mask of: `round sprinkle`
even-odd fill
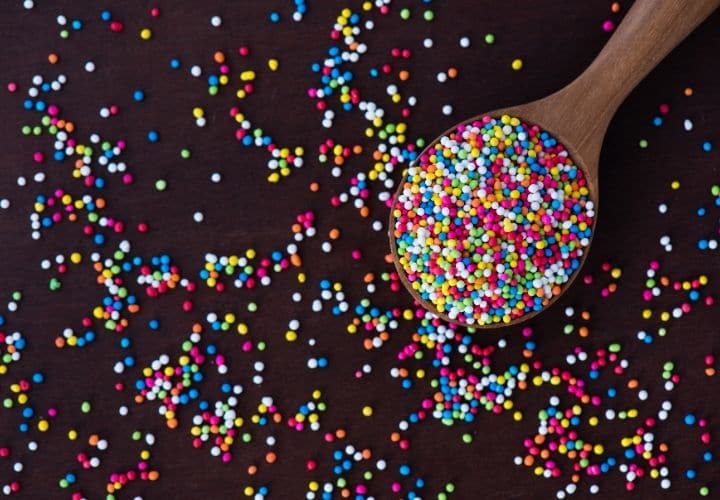
[[[211,17],[210,22],[213,27],[220,27],[222,24],[222,18],[219,16],[216,15]]]
[[[518,71],[522,69],[523,67],[523,61],[520,59],[514,59],[511,64],[512,69],[516,71]]]

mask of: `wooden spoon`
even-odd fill
[[[615,32],[597,57],[583,73],[567,86],[547,97],[522,105],[498,109],[475,117],[461,123],[471,122],[484,116],[499,117],[504,114],[517,117],[529,124],[537,125],[552,134],[566,147],[575,163],[585,173],[591,198],[595,205],[596,219],[599,196],[598,173],[599,156],[606,130],[618,107],[635,87],[657,64],[720,5],[720,0],[636,0]],[[492,328],[517,324],[531,318],[555,302],[567,289],[579,273],[579,267],[564,285],[560,293],[545,301],[542,310],[530,312],[507,323],[500,322],[487,325],[468,325],[439,312],[431,302],[423,300],[411,285],[397,255],[396,238],[400,233],[395,230],[395,218],[391,209],[389,224],[389,237],[393,260],[402,282],[412,295],[422,306],[448,322],[478,328]],[[402,182],[395,196],[394,202],[405,187]],[[581,267],[589,252],[589,244],[582,258]],[[444,133],[441,137],[455,130],[457,125]],[[437,142],[433,141],[421,155]]]

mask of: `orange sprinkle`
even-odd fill
[[[693,95],[694,91],[691,87],[686,87],[688,88],[685,88],[683,93],[684,93],[685,96],[689,97]]]
[[[225,57],[223,53],[224,52],[218,51],[214,54],[213,58],[216,63],[221,64],[225,62]]]
[[[51,64],[55,64],[57,63],[59,59],[58,55],[54,53],[50,53],[48,56],[48,60],[50,63]]]
[[[247,471],[249,475],[254,475],[256,472],[257,474],[258,469],[256,465],[250,465],[247,470]]]
[[[318,192],[320,188],[320,187],[319,183],[315,182],[312,182],[310,185],[310,191],[313,192]]]
[[[447,70],[447,74],[449,78],[453,79],[457,77],[458,75],[458,70],[454,67],[452,67]]]
[[[409,79],[410,75],[409,71],[405,70],[401,70],[398,75],[401,81],[406,81]]]
[[[277,459],[277,457],[275,453],[273,452],[268,452],[265,457],[266,462],[269,464],[273,464]]]
[[[585,326],[583,326],[579,328],[578,332],[581,337],[584,337],[582,338],[588,337],[589,333],[589,329]]]
[[[342,439],[346,437],[346,432],[344,429],[340,428],[338,428],[335,433],[336,438],[341,439]]]
[[[613,13],[617,13],[620,12],[621,8],[620,3],[618,2],[613,2],[611,5],[611,10]]]
[[[588,320],[589,320],[591,316],[590,312],[586,310],[587,311],[582,311],[581,316],[582,319],[587,321]]]
[[[338,228],[334,228],[330,230],[329,235],[330,239],[333,240],[337,240],[340,236],[340,231]]]

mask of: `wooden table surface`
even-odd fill
[[[0,212],[0,310],[7,335],[20,330],[28,342],[21,359],[0,376],[0,399],[13,396],[11,385],[40,371],[46,380],[30,388],[30,431],[17,430],[24,418],[19,408],[0,408],[0,446],[11,449],[11,457],[0,459],[0,488],[14,480],[23,484],[17,498],[69,498],[75,490],[90,498],[103,498],[109,474],[135,467],[142,446],[129,438],[135,429],[155,434],[149,464],[161,473],[157,482],[132,482],[117,498],[240,498],[246,486],[269,486],[270,498],[305,499],[309,481],[333,481],[333,452],[348,445],[372,449],[373,459],[346,474],[352,485],[382,457],[389,467],[366,483],[369,496],[406,499],[416,476],[426,481],[418,496],[432,499],[451,481],[458,499],[552,498],[571,481],[572,461],[558,454],[562,476],[548,480],[513,462],[538,431],[538,413],[557,394],[563,408],[582,407],[582,423],[575,429],[583,441],[604,444],[603,456],[646,469],[630,494],[618,467],[596,478],[581,472],[575,499],[590,497],[590,485],[599,484],[601,498],[694,498],[705,484],[714,495],[720,490],[718,461],[703,462],[703,451],[719,449],[701,442],[702,429],[684,424],[686,413],[705,419],[712,438],[717,436],[719,379],[705,375],[705,355],[720,355],[718,306],[693,303],[690,313],[667,322],[667,335],[648,345],[636,339],[638,330],[658,331],[660,313],[688,301],[686,292],[669,289],[649,303],[642,299],[648,264],[657,259],[672,281],[708,275],[702,295],[717,295],[720,263],[717,250],[698,251],[697,240],[717,237],[719,212],[709,187],[720,179],[720,89],[716,61],[720,48],[720,14],[716,13],[672,53],[627,99],[610,125],[600,161],[601,202],[594,244],[583,273],[595,277],[592,286],[578,282],[554,307],[532,320],[535,360],[546,370],[567,370],[603,401],[598,408],[569,395],[566,382],[529,387],[512,395],[514,409],[497,414],[481,411],[474,422],[446,426],[432,416],[410,427],[408,451],[389,439],[400,423],[436,392],[429,382],[439,376],[428,349],[424,360],[399,361],[397,355],[410,342],[419,322],[404,320],[380,349],[363,348],[368,332],[346,333],[357,303],[366,296],[364,274],[390,272],[386,231],[372,231],[373,220],[387,221],[388,209],[378,198],[383,186],[372,182],[366,219],[349,203],[335,209],[329,198],[347,190],[351,176],[372,170],[379,139],[364,136],[368,123],[357,108],[342,112],[336,95],[327,100],[337,116],[329,130],[306,90],[320,83],[310,65],[326,58],[336,17],[347,6],[376,25],[357,38],[369,47],[358,63],[348,66],[363,97],[385,108],[388,120],[401,121],[400,106],[392,104],[385,87],[396,82],[404,99],[414,95],[418,102],[407,121],[407,139],[430,138],[456,122],[487,110],[535,99],[562,87],[583,70],[611,35],[600,27],[607,18],[618,23],[631,2],[622,0],[620,14],[612,14],[609,0],[563,1],[431,1],[435,20],[423,21],[424,2],[393,0],[389,15],[362,12],[361,1],[310,0],[304,21],[292,22],[293,1],[107,1],[114,20],[124,23],[124,31],[115,34],[101,18],[102,2],[37,0],[30,11],[16,0],[0,5],[0,199],[7,198],[12,206]],[[233,331],[203,333],[229,361],[227,376],[208,366],[199,399],[223,399],[218,386],[227,379],[246,388],[236,409],[254,438],[251,444],[235,443],[230,464],[192,446],[191,428],[196,402],[177,409],[178,428],[169,430],[156,402],[134,403],[135,385],[142,369],[163,353],[176,357],[195,322],[205,323],[207,312],[233,312],[250,326],[245,339]],[[157,298],[148,297],[129,272],[125,277],[141,308],[121,335],[94,323],[97,339],[87,347],[57,349],[54,339],[68,327],[81,331],[81,321],[106,296],[89,259],[93,251],[109,257],[121,240],[128,239],[136,256],[170,255],[197,291],[174,290]],[[75,124],[75,136],[86,143],[91,133],[128,144],[121,158],[135,177],[131,186],[108,174],[104,189],[87,188],[71,175],[74,160],[54,161],[52,135],[23,136],[21,126],[38,123],[40,114],[22,107],[34,74],[51,79],[62,72],[68,79],[62,91],[41,96]],[[317,235],[300,246],[307,284],[298,285],[296,268],[276,275],[266,288],[213,290],[198,276],[207,252],[228,255],[254,248],[260,256],[286,249],[296,215],[311,210],[316,215]],[[103,214],[126,222],[124,234],[106,231],[107,242],[100,247],[82,232],[83,223],[62,222],[31,239],[30,217],[37,195],[51,195],[58,187],[75,196],[100,196],[107,202]],[[235,105],[282,146],[304,146],[305,165],[277,184],[267,183],[267,151],[239,146],[228,110]],[[665,442],[671,489],[663,491],[643,458],[626,459],[621,442],[667,401],[673,402],[670,417],[654,426],[655,450]],[[270,395],[286,419],[319,388],[327,405],[319,432],[296,432],[284,423],[260,427],[249,422],[261,398]],[[507,347],[492,356],[492,374],[526,362],[521,327],[473,334],[473,342],[488,347],[503,339]],[[630,365],[620,376],[608,371],[591,381],[587,364],[570,365],[565,356],[578,346],[590,354],[617,342]],[[322,279],[341,282],[351,311],[340,315],[310,310]],[[338,179],[317,159],[318,146],[328,138],[345,145],[362,145],[364,152],[347,160]],[[207,80],[216,50],[226,53],[232,81],[215,96],[208,95]],[[408,293],[392,293],[380,279],[371,303],[382,309],[413,307]],[[41,268],[41,260],[78,251],[85,259],[62,274]],[[240,70],[256,69],[255,92],[243,101],[236,99]],[[622,269],[617,292],[604,299],[599,292],[612,278],[600,268],[605,261]],[[681,379],[672,392],[663,389],[662,365],[671,360]],[[84,21],[82,29],[61,40],[57,16]],[[101,457],[99,469],[83,470],[75,457],[81,450]],[[393,366],[411,370],[412,388],[406,391],[390,373]],[[298,343],[283,340],[289,319],[301,320]],[[605,411],[636,408],[638,418],[606,420]],[[100,453],[86,444],[92,432],[109,440],[109,450]],[[248,355],[240,352],[243,341],[267,342],[267,351]],[[330,254],[321,250],[330,228],[343,231]],[[58,412],[46,433],[38,431],[37,422],[53,406]],[[564,316],[567,306],[592,312],[588,322]],[[263,384],[252,384],[253,360],[265,362]],[[323,355],[330,361],[326,369],[308,370],[307,359]],[[265,464],[269,435],[276,437],[277,462]],[[14,290],[24,293],[17,312],[4,310]],[[458,79],[437,83],[436,73],[457,67]],[[112,366],[129,354],[135,365],[116,375]],[[645,402],[626,386],[633,378],[649,393]],[[346,439],[327,444],[323,435],[342,427]],[[191,110],[203,107],[208,125],[197,128]],[[67,472],[76,472],[77,482],[65,490],[57,485]],[[368,71],[391,63],[393,74],[372,78]],[[412,50],[409,60],[390,56],[394,47]],[[118,105],[118,115],[103,119],[100,108]],[[657,241],[669,234],[673,248],[668,254]],[[367,363],[373,372],[357,380],[354,373]],[[271,73],[265,61],[277,57],[280,70]],[[48,290],[53,276],[62,280],[60,291]],[[133,90],[144,89],[144,103],[133,101]],[[400,19],[401,7],[412,8],[410,21]],[[510,69],[515,57],[525,62],[521,72]],[[199,79],[189,74],[196,63],[205,71]],[[410,71],[409,81],[398,83],[398,70]],[[398,473],[403,463],[413,469],[408,479]],[[223,17],[219,29],[209,25],[213,14]],[[273,9],[282,14],[279,24],[268,21]],[[389,489],[396,479],[404,485],[399,495]],[[168,180],[165,192],[155,190],[157,179]],[[152,38],[144,42],[138,33],[151,27]],[[469,49],[458,46],[463,35],[472,38]],[[250,57],[238,56],[240,45],[250,46]],[[149,130],[159,131],[159,142],[147,141]],[[83,414],[80,402],[91,401],[93,411]],[[496,36],[493,46],[482,42],[486,32]],[[180,70],[169,68],[173,56],[182,60]],[[290,300],[294,290],[304,293],[300,304]],[[374,407],[372,418],[361,415],[365,404]],[[695,123],[692,132],[682,130],[686,117]],[[567,322],[577,325],[572,335],[562,333]],[[142,220],[150,226],[144,235],[135,229]],[[306,460],[317,460],[317,470],[306,471]],[[445,103],[454,106],[450,117],[440,112]],[[35,151],[46,155],[41,165],[32,160]],[[76,442],[66,436],[73,427],[81,436]],[[15,94],[4,90],[9,81],[18,83]],[[196,210],[205,214],[202,224],[192,221]],[[585,323],[590,331],[585,339],[576,332]],[[222,173],[222,183],[210,182],[212,172]],[[649,321],[641,316],[646,306],[655,312]],[[190,313],[181,309],[185,299],[194,302]],[[119,347],[123,336],[131,340],[130,350]],[[152,318],[161,322],[157,332],[147,326]],[[148,11],[155,5],[162,10],[157,20]],[[426,36],[434,40],[433,49],[422,48]],[[350,257],[354,248],[363,251],[359,262]],[[259,305],[256,314],[246,311],[249,301]],[[45,182],[34,182],[35,172],[45,172]],[[697,479],[686,479],[686,469],[697,470]],[[50,52],[60,57],[55,66],[47,62]],[[85,72],[85,62],[94,61],[95,72]],[[668,214],[658,213],[659,203],[668,203]],[[192,151],[191,159],[181,159],[182,148]],[[24,463],[22,472],[12,471],[16,461]],[[703,152],[705,140],[715,147]]]

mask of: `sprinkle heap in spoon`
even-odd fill
[[[463,324],[481,326],[511,323],[541,310],[555,298],[580,266],[590,241],[595,213],[586,178],[562,144],[548,132],[504,114],[500,119],[487,116],[460,125],[434,142],[409,168],[393,205],[391,238],[397,263],[415,295],[445,318]]]

